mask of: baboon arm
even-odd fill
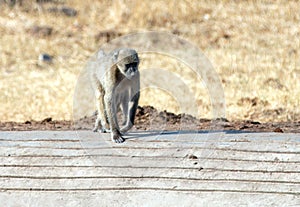
[[[134,124],[134,120],[136,112],[138,105],[139,98],[140,96],[140,92],[137,92],[133,98],[132,99],[133,104],[132,105],[129,110],[129,118],[132,125]]]
[[[108,121],[110,125],[112,131],[116,131],[114,130],[117,129],[117,124],[116,126],[114,115],[115,117],[114,112],[115,112],[113,104],[114,104],[113,101],[113,97],[110,95],[105,95],[104,97],[106,113],[107,115]]]
[[[96,95],[96,102],[98,114],[97,113],[97,118],[95,122],[95,126],[93,130],[94,132],[98,131],[99,128],[100,130],[100,122],[101,124],[101,132],[105,132],[109,131],[109,127],[105,109],[104,96],[99,93],[100,94]]]
[[[136,112],[138,105],[139,95],[140,97],[139,91],[132,99],[131,97],[131,101],[127,104],[129,105],[127,114],[125,126],[121,128],[120,132],[124,133],[131,129],[134,124],[134,121]]]
[[[106,94],[105,97],[105,106],[107,114],[107,117],[110,125],[112,136],[112,140],[117,143],[121,143],[125,141],[123,137],[122,137],[120,132],[118,128],[118,125],[116,116],[117,116],[116,112],[116,108],[115,104],[113,100],[112,94]]]

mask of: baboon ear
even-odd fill
[[[97,54],[97,59],[100,59],[106,56],[105,52],[103,50],[99,50]]]
[[[119,51],[116,51],[113,55],[113,62],[115,62],[116,63],[118,59]]]

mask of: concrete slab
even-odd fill
[[[210,133],[178,132],[133,132],[128,134],[126,142],[122,144],[116,144],[111,142],[108,134],[93,133],[89,131],[28,131],[24,132],[0,132],[0,203],[6,206],[130,206],[300,206],[300,134],[259,133],[217,132]]]

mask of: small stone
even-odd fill
[[[186,157],[189,159],[198,159],[198,157],[192,154],[188,154]]]
[[[39,37],[46,37],[51,35],[53,31],[53,28],[48,26],[35,26],[37,25],[34,26],[30,28],[30,32],[31,34],[36,36]]]
[[[205,14],[203,17],[204,20],[206,21],[210,19],[210,14]]]
[[[225,122],[229,122],[228,119],[227,119],[223,117],[219,117],[221,118],[216,118],[215,121]]]
[[[77,15],[77,11],[75,9],[68,7],[62,7],[61,10],[61,12],[67,16],[72,17],[76,16]]]
[[[52,63],[53,58],[51,58],[53,57],[46,53],[42,53],[44,54],[40,54],[38,58],[39,62]]]
[[[246,125],[244,125],[240,127],[239,130],[248,129],[250,127]]]
[[[43,120],[42,121],[41,123],[51,122],[52,121],[52,117],[48,117]]]
[[[29,120],[25,121],[25,124],[31,124],[31,121],[27,121]]]
[[[283,133],[283,130],[280,128],[278,127],[274,129],[274,132],[279,133]]]
[[[74,9],[69,7],[64,6],[62,7],[54,7],[48,8],[48,12],[58,14],[62,14],[69,17],[73,17],[77,15],[78,12]]]

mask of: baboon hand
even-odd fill
[[[121,136],[121,134],[112,133],[112,141],[114,141],[116,143],[122,143],[126,140]]]

